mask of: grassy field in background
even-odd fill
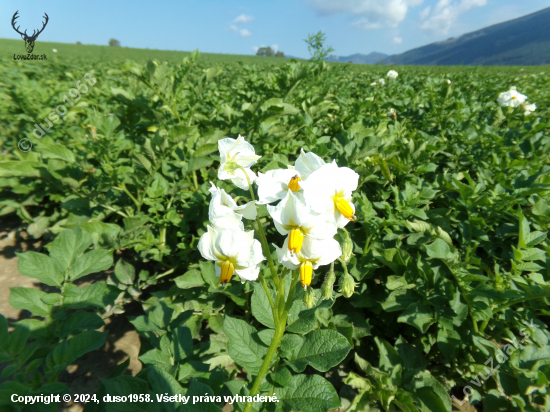
[[[48,61],[59,62],[71,62],[78,65],[78,61],[89,63],[90,61],[99,62],[118,62],[122,63],[128,60],[143,63],[152,60],[166,61],[172,64],[180,64],[183,58],[190,56],[191,52],[149,49],[88,45],[79,45],[67,43],[44,42],[36,41],[33,54],[47,54]],[[201,55],[201,61],[207,64],[228,64],[241,62],[245,64],[274,65],[278,66],[291,62],[290,58],[263,57],[251,55],[243,55],[204,53],[200,49]],[[443,73],[459,68],[484,72],[504,73],[517,72],[522,69],[529,73],[540,73],[546,71],[547,66],[427,66],[433,71]],[[0,39],[0,60],[13,61],[13,54],[26,54],[23,40]],[[327,62],[328,65],[335,66],[348,65],[350,71],[368,71],[381,65],[351,64],[339,62]],[[388,67],[398,68],[401,66],[388,65]],[[51,49],[55,49],[59,52],[54,54]],[[303,62],[308,60],[299,60]]]
[[[46,54],[49,60],[67,58],[82,58],[87,59],[91,58],[97,61],[118,61],[122,62],[130,60],[142,63],[152,59],[156,59],[160,61],[167,61],[171,63],[181,63],[182,59],[189,56],[191,52],[121,47],[102,46],[92,45],[81,45],[65,43],[46,42],[36,41],[33,53],[38,55],[42,54]],[[264,57],[249,55],[240,55],[205,53],[201,53],[201,60],[214,63],[234,63],[240,61],[247,64],[262,63],[281,64],[289,62],[291,60],[286,58]],[[6,58],[13,59],[13,54],[26,54],[23,40],[4,39],[0,39],[0,58]],[[57,49],[58,53],[54,54],[51,49]]]

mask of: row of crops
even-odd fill
[[[76,58],[53,62],[0,62],[0,216],[17,220],[20,231],[42,241],[42,249],[18,254],[20,275],[35,278],[47,288],[11,288],[10,305],[32,312],[32,317],[10,324],[0,315],[0,407],[8,411],[55,411],[57,404],[14,404],[10,395],[65,394],[69,388],[58,380],[61,373],[80,357],[105,345],[106,333],[99,331],[109,317],[124,314],[130,303],[137,302],[144,310],[130,320],[140,336],[142,370],[135,376],[126,375],[128,361],[118,366],[101,384],[96,397],[148,394],[152,402],[116,403],[88,402],[84,411],[219,411],[229,402],[235,411],[423,411],[440,412],[469,403],[484,411],[550,411],[550,334],[548,330],[550,294],[550,210],[549,113],[550,77],[542,68],[440,68],[398,67],[387,77],[388,67],[290,61],[284,64],[203,63],[197,51],[176,65],[151,60],[147,65],[108,63]],[[296,165],[302,151],[358,174],[357,186],[348,200],[354,211],[332,237],[342,254],[317,265],[305,289],[302,270],[284,262],[277,250],[286,241],[270,205],[257,203],[254,216],[240,215],[241,230],[255,235],[264,257],[252,281],[239,269],[201,254],[199,240],[213,227],[213,185],[229,194],[234,211],[257,198],[259,185],[219,177],[228,161],[220,140],[240,136],[253,147],[257,160],[244,166],[256,175]],[[298,181],[283,189],[296,192]],[[81,285],[92,274],[97,281]],[[156,394],[166,394],[167,400],[157,401]],[[190,396],[186,404],[178,396]]]

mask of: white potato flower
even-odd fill
[[[211,226],[208,226],[207,232],[202,235],[198,244],[198,249],[204,259],[215,261],[215,270],[216,276],[220,278],[220,284],[225,284],[230,281],[231,277],[235,273],[240,276],[242,283],[246,280],[252,281],[257,279],[260,271],[260,263],[265,260],[260,242],[254,238],[254,231],[247,232],[233,228],[229,229],[216,229]]]
[[[255,201],[252,201],[242,206],[238,206],[234,199],[223,190],[217,187],[211,182],[211,187],[209,190],[212,195],[212,198],[209,205],[209,221],[214,228],[238,228],[241,230],[245,230],[241,219],[244,217],[250,220],[256,220],[257,212]]]
[[[220,180],[225,180],[230,179],[235,185],[244,190],[249,190],[249,185],[246,177],[247,174],[251,184],[255,181],[256,177],[255,173],[249,168],[254,165],[261,156],[256,155],[254,148],[251,144],[245,141],[243,136],[239,135],[237,139],[225,138],[218,141],[218,146],[220,154],[220,166],[218,170],[218,176]],[[246,173],[246,176],[243,171],[240,167],[242,167]]]
[[[307,180],[303,182],[302,186],[304,190],[304,198],[306,202],[315,212],[330,214],[336,223],[337,227],[342,228],[350,221],[356,220],[355,214],[355,207],[352,201],[352,192],[358,188],[359,175],[351,169],[346,167],[338,167],[334,160],[333,163],[327,164],[311,174]]]
[[[327,163],[320,157],[312,152],[307,153],[301,148],[301,152],[295,163],[295,168],[300,174],[302,180],[306,180],[312,173],[320,168]]]
[[[305,288],[311,284],[313,270],[317,270],[319,266],[330,264],[341,256],[342,252],[340,244],[333,238],[329,238],[320,240],[311,238],[305,238],[301,250],[294,254],[289,252],[288,247],[289,238],[287,238],[282,248],[275,246],[279,262],[285,267],[291,270],[300,269],[300,281]]]
[[[57,53],[58,52],[57,49],[53,48],[55,49],[52,49],[53,54],[54,53]]]
[[[268,171],[265,175],[259,171],[256,183],[258,186],[258,195],[259,199],[258,204],[266,204],[275,202],[284,199],[287,195],[289,191],[295,192],[301,192],[300,181],[306,180],[310,174],[324,165],[325,163],[322,158],[311,152],[307,153],[301,148],[301,152],[294,166],[288,166],[288,169],[277,169]]]
[[[524,111],[524,115],[527,116],[529,115],[536,110],[537,107],[535,103],[531,104],[527,104],[527,103],[523,105]]]
[[[384,85],[385,83],[385,79],[382,78],[378,80],[378,82],[380,85]]]
[[[300,252],[305,237],[309,237],[319,239],[329,238],[335,235],[338,230],[334,221],[329,220],[330,216],[313,211],[311,207],[305,204],[301,195],[290,191],[285,199],[276,206],[267,206],[268,211],[272,218],[279,233],[283,235],[288,235],[288,249],[293,253]]]
[[[396,79],[398,77],[398,73],[394,70],[390,70],[387,74],[387,77],[392,79]]]
[[[446,79],[446,83],[449,85],[452,83],[450,79]]]
[[[500,93],[497,101],[501,106],[506,107],[518,107],[526,101],[527,98],[528,97],[516,91],[516,87],[511,87],[509,91]]]
[[[393,119],[397,118],[397,115],[395,109],[391,108],[390,109],[387,113],[387,116],[390,117],[395,118]]]
[[[375,81],[376,82],[373,82],[369,85],[371,86],[375,86],[379,84]]]

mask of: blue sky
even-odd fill
[[[304,40],[310,33],[325,32],[328,44],[335,49],[334,55],[345,56],[356,53],[366,54],[375,51],[391,54],[400,53],[422,45],[456,36],[490,25],[525,15],[550,6],[550,0],[190,0],[124,1],[120,0],[68,1],[3,0],[0,4],[0,38],[20,38],[11,26],[11,17],[19,9],[18,25],[30,32],[41,27],[43,12],[48,13],[50,21],[38,40],[44,41],[106,45],[111,37],[118,39],[122,46],[143,48],[190,51],[198,48],[203,53],[254,54],[257,47],[270,46],[297,57],[310,57]]]

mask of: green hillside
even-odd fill
[[[143,49],[124,47],[99,46],[95,45],[78,45],[74,44],[36,41],[33,53],[38,55],[46,53],[49,60],[56,59],[60,60],[68,58],[87,59],[92,59],[95,61],[118,61],[123,62],[127,60],[135,61],[141,63],[154,59],[161,61],[167,61],[171,63],[180,63],[183,58],[190,56],[190,52],[149,49]],[[261,63],[280,64],[288,62],[290,59],[284,58],[266,57],[262,57],[250,55],[240,55],[205,53],[201,53],[201,61],[209,63],[234,63],[239,61],[248,64]],[[0,39],[0,50],[2,50],[0,58],[7,57],[13,60],[13,54],[26,54],[23,40]],[[55,49],[59,52],[54,54],[51,49]]]
[[[550,7],[535,13],[502,23],[487,27],[446,41],[434,43],[399,54],[391,56],[384,60],[383,63],[426,65],[539,65],[550,63]]]

